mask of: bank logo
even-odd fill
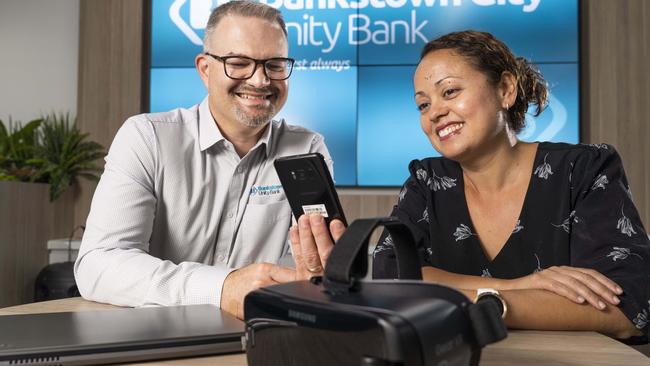
[[[187,2],[187,0],[175,0],[170,7],[169,12],[169,16],[172,21],[185,36],[194,44],[201,47],[203,43],[201,38],[196,31],[205,29],[212,8],[226,2],[221,0],[216,1],[217,4],[213,4],[213,0],[190,0],[188,5],[189,15],[189,25],[181,15],[181,9]]]
[[[250,197],[259,196],[268,196],[277,195],[281,193],[282,193],[282,186],[277,184],[275,185],[265,185],[253,186],[250,191]]]

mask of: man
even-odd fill
[[[195,64],[209,96],[197,106],[163,113],[138,115],[128,119],[118,132],[107,156],[105,170],[96,190],[75,269],[77,283],[82,296],[91,300],[129,306],[213,303],[238,316],[243,318],[243,297],[255,288],[308,276],[298,262],[298,271],[272,264],[288,253],[287,235],[291,220],[290,208],[273,167],[273,162],[276,157],[311,152],[321,152],[331,166],[331,159],[321,136],[306,129],[271,120],[285,103],[294,60],[288,59],[288,41],[284,22],[279,11],[263,4],[245,1],[233,1],[213,10],[205,31],[204,52],[196,57]]]

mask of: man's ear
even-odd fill
[[[208,86],[209,76],[209,59],[205,54],[201,53],[195,57],[195,66],[201,79],[207,89]]]
[[[501,75],[501,80],[499,81],[498,88],[499,96],[501,100],[502,106],[504,109],[508,109],[514,105],[518,93],[517,86],[517,80],[516,76],[509,72],[505,71]]]

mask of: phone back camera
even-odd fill
[[[291,171],[291,176],[294,181],[310,181],[315,179],[316,178],[316,174],[314,170],[310,168],[306,168],[308,169],[299,169]]]

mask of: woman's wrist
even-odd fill
[[[460,289],[469,290],[475,290],[479,288],[493,288],[499,290],[511,290],[518,289],[516,283],[517,279],[513,280],[458,274],[429,266],[423,266],[422,271],[423,279],[426,281],[432,282]]]
[[[516,289],[516,285],[515,283],[516,279],[494,279],[494,281],[495,281],[493,285],[488,287],[503,291]]]
[[[492,288],[496,290],[503,291],[516,289],[515,280],[506,279],[492,278],[481,277],[479,281],[476,281],[475,285],[471,287],[475,290],[482,288]]]

